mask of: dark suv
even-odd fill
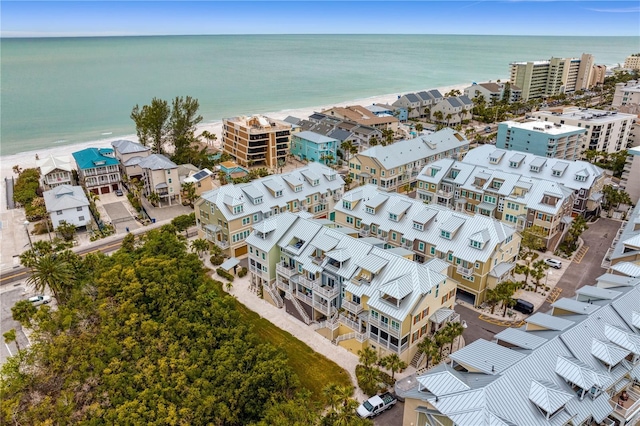
[[[512,309],[513,309],[520,312],[524,314],[529,314],[533,313],[534,309],[534,305],[531,303],[525,300],[521,299],[514,299],[515,303],[515,304]]]

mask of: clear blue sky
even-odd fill
[[[4,37],[39,36],[175,35],[206,34],[484,34],[515,35],[553,35],[640,36],[640,5],[639,1],[558,1],[552,0],[454,1],[229,1],[136,1],[2,1],[0,5],[1,21],[0,35]]]

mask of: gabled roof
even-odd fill
[[[138,165],[143,169],[158,170],[166,170],[177,169],[178,166],[172,161],[165,156],[161,154],[153,154],[144,158],[140,161]]]
[[[317,144],[335,142],[338,140],[321,134],[316,133],[312,131],[301,131],[303,132],[293,133],[292,136],[293,137],[301,139]]]
[[[363,258],[356,263],[357,266],[361,268],[374,274],[377,274],[385,266],[389,263],[389,259],[382,258],[374,255],[370,255]]]
[[[69,172],[73,170],[70,160],[70,156],[55,156],[51,155],[44,158],[40,159],[36,161],[37,166],[39,167],[42,175],[45,176],[53,171],[57,169]]]
[[[593,300],[610,300],[614,299],[622,293],[613,290],[600,288],[595,286],[583,286],[576,291],[576,294],[583,298],[587,297]]]
[[[553,383],[545,380],[532,380],[529,389],[529,399],[535,404],[547,413],[552,414],[565,405],[573,396],[573,395],[561,389]]]
[[[399,300],[405,297],[413,291],[413,284],[411,275],[407,274],[397,278],[385,284],[383,284],[380,288],[381,293],[388,295],[394,298]]]
[[[469,369],[482,372],[486,374],[498,374],[520,360],[525,357],[525,355],[502,346],[483,340],[476,340],[470,344],[451,354],[450,358],[457,363],[462,365]]]
[[[632,352],[637,355],[640,355],[640,336],[626,331],[612,325],[606,324],[604,329],[605,335],[609,340],[619,346]]]
[[[532,324],[546,329],[560,331],[564,330],[574,324],[574,322],[547,314],[538,312],[533,315],[529,317],[525,320],[527,324]]]
[[[556,362],[555,370],[557,374],[572,383],[587,391],[594,387],[602,388],[606,379],[579,360],[572,357],[558,356]]]
[[[614,366],[624,359],[625,357],[629,355],[630,351],[624,349],[612,343],[593,338],[591,348],[591,353],[596,357],[610,366]]]
[[[418,381],[422,387],[426,389],[433,394],[437,396],[442,396],[470,389],[470,388],[458,375],[452,368],[445,364],[443,365],[443,371],[426,376],[418,377]]]
[[[556,313],[556,309],[567,311],[572,313],[584,315],[588,315],[592,313],[596,310],[600,308],[600,306],[567,298],[561,298],[555,302],[551,305],[554,309],[554,316]]]
[[[134,153],[149,152],[150,148],[138,143],[128,140],[117,140],[111,142],[112,147],[114,148],[117,153],[122,154],[129,154]]]
[[[511,328],[507,328],[494,336],[494,339],[506,342],[524,349],[534,349],[547,342],[547,339],[519,329]]]

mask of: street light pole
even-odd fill
[[[28,237],[30,247],[33,251],[33,244],[30,235],[28,227],[29,223],[29,221],[25,221],[24,224],[25,230]]]

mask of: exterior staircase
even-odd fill
[[[271,297],[275,304],[277,308],[281,308],[284,306],[284,302],[281,297],[278,291],[270,286],[268,285],[264,285],[263,288]]]
[[[412,366],[417,369],[420,364],[424,361],[425,356],[424,352],[420,351],[417,351],[409,365]]]
[[[286,298],[292,302],[292,304],[300,315],[305,323],[305,324],[309,325],[312,322],[309,316],[302,306],[301,306],[299,301],[289,293],[286,293],[285,298]]]
[[[336,346],[339,342],[346,340],[352,339],[356,339],[360,342],[364,342],[366,339],[366,335],[363,333],[352,332],[354,333],[350,333],[338,336],[333,342]]]

